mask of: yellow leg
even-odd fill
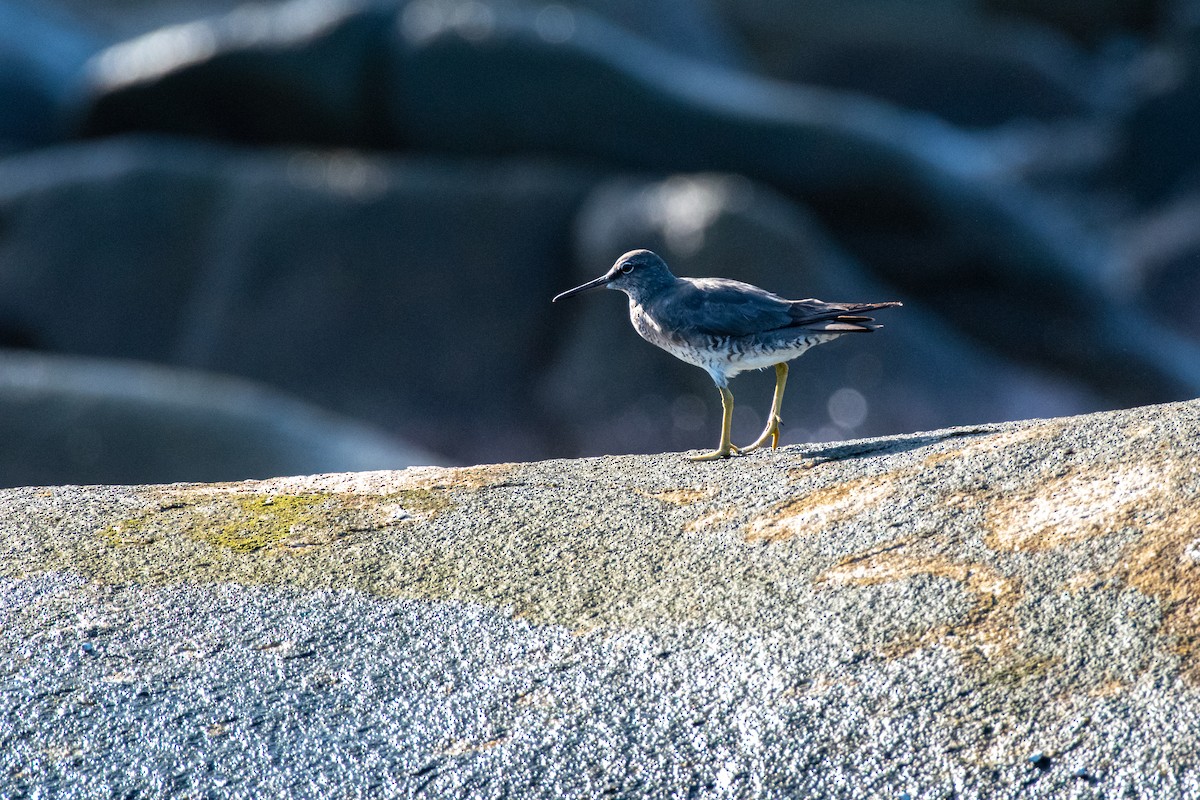
[[[721,394],[723,407],[723,416],[721,438],[720,444],[717,450],[697,456],[689,457],[694,461],[706,461],[729,457],[730,455],[739,453],[739,449],[731,444],[730,432],[734,401],[732,393],[725,387],[718,387]]]
[[[788,367],[785,362],[775,365],[777,379],[771,411],[764,431],[756,441],[745,447],[741,448],[742,453],[750,452],[763,446],[769,439],[773,450],[778,446],[779,434],[779,427],[781,423],[780,413],[785,386],[788,374]]]

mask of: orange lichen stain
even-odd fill
[[[303,493],[322,492],[341,496],[360,495],[367,497],[379,497],[420,490],[430,490],[440,493],[455,491],[471,491],[509,485],[512,476],[520,465],[507,463],[457,468],[431,467],[411,467],[401,471],[382,471],[289,477],[227,485],[228,490],[236,492],[258,492]],[[209,491],[215,487],[203,487]]]
[[[846,557],[818,577],[815,585],[876,585],[907,580],[920,575],[947,578],[961,584],[975,599],[974,605],[964,618],[937,626],[920,634],[895,641],[887,649],[886,656],[897,657],[924,646],[940,644],[971,655],[989,658],[1012,651],[1016,644],[1015,606],[1022,596],[1019,584],[987,565],[958,562],[936,556],[910,556],[889,548]]]
[[[519,465],[511,463],[502,463],[456,468],[419,468],[406,470],[404,474],[414,487],[444,490],[462,489],[477,490],[505,484]]]
[[[1112,580],[1159,601],[1166,644],[1181,657],[1184,677],[1200,683],[1200,508],[1184,499],[1195,495],[1197,477],[1191,465],[1159,457],[1153,448],[1144,459],[1105,468],[1078,469],[1050,479],[1020,494],[1000,497],[988,493],[984,542],[996,551],[1044,551],[1119,532],[1132,536],[1113,568],[1099,572],[1082,571],[1063,583],[1063,589],[1073,594],[1089,591]],[[1144,425],[1131,429],[1130,434],[1145,437],[1154,433]]]
[[[1089,570],[1085,570],[1072,574],[1061,586],[1062,589],[1072,595],[1076,595],[1097,589],[1104,583],[1103,577],[1097,573]]]
[[[828,486],[799,497],[782,502],[747,526],[743,537],[748,543],[777,542],[799,535],[817,534],[831,526],[854,518],[865,508],[882,502],[895,492],[895,483],[887,475],[867,477]]]
[[[991,497],[987,511],[985,544],[997,551],[1042,551],[1070,545],[1080,541],[1116,532],[1136,522],[1136,512],[1147,507],[1147,501],[1161,490],[1166,477],[1160,469],[1142,464],[1089,471],[1073,470],[1063,475],[1046,480],[1018,494]]]
[[[988,450],[1006,450],[1015,445],[1029,441],[1051,439],[1059,436],[1065,431],[1065,426],[1058,422],[1048,422],[1041,424],[1026,426],[974,439],[963,448],[962,452],[973,453]]]
[[[742,511],[738,506],[727,505],[692,520],[684,524],[682,530],[686,533],[698,533],[726,527],[735,519],[741,515]]]
[[[935,466],[942,462],[967,456],[976,456],[984,452],[1001,452],[1016,445],[1029,441],[1054,438],[1063,432],[1064,426],[1057,423],[1044,423],[972,438],[961,447],[932,453],[923,460],[924,466]]]
[[[1112,575],[1146,595],[1155,597],[1159,602],[1163,619],[1163,628],[1168,637],[1170,647],[1181,656],[1184,675],[1194,681],[1200,681],[1200,508],[1191,506],[1160,517],[1152,522],[1140,538],[1127,546]]]
[[[988,494],[984,542],[996,551],[1044,551],[1119,532],[1136,537],[1125,546],[1114,567],[1100,572],[1082,571],[1064,582],[1063,588],[1070,593],[1086,592],[1112,580],[1159,601],[1166,644],[1181,657],[1184,676],[1200,683],[1200,508],[1184,499],[1195,495],[1197,477],[1191,465],[1159,457],[1153,449],[1143,460],[1086,471],[1079,469],[1054,477],[1020,494],[1001,497]],[[1150,436],[1144,425],[1130,432],[1142,436]]]
[[[960,458],[963,454],[962,449],[954,449],[952,450],[935,452],[928,455],[922,460],[922,466],[926,468],[932,468],[944,462]]]
[[[824,463],[830,463],[813,458],[808,458],[798,462],[795,466],[788,468],[786,472],[786,476],[788,481],[793,483],[802,480],[806,480],[810,479],[812,470]]]
[[[942,501],[944,505],[954,507],[959,513],[986,506],[990,496],[986,492],[970,491],[959,491],[944,495]]]
[[[658,501],[677,506],[686,506],[714,499],[717,493],[715,489],[699,489],[681,488],[677,489],[650,492],[652,491],[634,490],[639,494]]]
[[[1111,680],[1100,685],[1090,690],[1087,694],[1092,697],[1108,697],[1117,695],[1124,691],[1127,685],[1124,682],[1116,680]]]
[[[1157,429],[1153,424],[1139,421],[1126,427],[1123,432],[1124,436],[1129,440],[1136,440],[1149,437],[1155,433]]]

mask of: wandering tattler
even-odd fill
[[[788,300],[749,284],[722,278],[676,278],[656,253],[642,249],[624,253],[604,275],[554,297],[553,302],[600,287],[623,291],[629,298],[631,324],[644,339],[686,362],[707,370],[721,394],[723,409],[721,439],[717,450],[691,458],[695,460],[713,460],[756,450],[770,440],[773,448],[778,446],[781,404],[788,372],[787,363],[812,347],[847,333],[870,332],[882,326],[861,313],[902,305],[898,302],[846,304],[824,302],[814,299]],[[749,446],[738,448],[729,441],[734,398],[727,386],[728,380],[741,372],[775,366],[776,384],[771,412],[761,436]]]

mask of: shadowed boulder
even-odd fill
[[[11,0],[0,0],[0,151],[43,145],[66,137],[73,124],[84,83],[84,63],[103,46],[101,40],[57,15]]]
[[[1120,290],[1137,297],[1146,308],[1151,309],[1173,327],[1200,340],[1200,190],[1195,190],[1144,215],[1128,226],[1121,238],[1123,244],[1112,278]]]
[[[930,112],[957,124],[975,128],[1028,119],[1053,119],[1097,113],[1100,93],[1087,56],[1064,37],[1047,28],[987,14],[974,3],[914,3],[889,0],[821,0],[799,3],[774,0],[727,0],[720,7],[746,41],[766,72],[782,79],[860,92],[910,109]]]
[[[703,373],[645,345],[630,331],[623,305],[610,296],[551,307],[550,296],[603,270],[620,252],[649,244],[682,274],[731,276],[799,297],[903,299],[907,304],[878,336],[819,347],[796,364],[804,379],[788,392],[785,442],[1084,411],[1178,388],[1171,375],[1155,371],[1157,353],[1097,337],[1066,353],[1057,378],[1002,336],[990,354],[956,328],[951,306],[925,303],[907,288],[890,285],[842,253],[804,209],[763,185],[736,176],[679,176],[660,182],[634,175],[600,184],[597,174],[564,162],[386,157],[296,150],[253,152],[162,137],[132,136],[72,145],[0,161],[0,334],[7,343],[81,355],[135,358],[251,377],[334,411],[354,416],[459,462],[511,456],[659,450],[697,446],[710,429],[714,394]],[[1081,332],[1061,325],[1021,329],[1022,316],[1003,316],[1024,297],[989,296],[992,326],[1064,344],[1079,340]],[[771,389],[751,376],[738,379],[738,427],[755,436]],[[847,414],[829,414],[829,403],[838,390],[852,406]]]
[[[544,453],[550,435],[526,400],[526,382],[545,362],[548,302],[570,257],[571,222],[594,178],[574,167],[527,161],[488,162],[368,157],[351,153],[249,152],[164,138],[132,137],[76,145],[0,161],[0,328],[10,329],[9,339],[53,351],[151,360],[253,378],[330,409],[356,417],[456,460],[483,460],[482,454]]]
[[[0,486],[234,480],[311,471],[381,469],[444,462],[441,458],[400,443],[380,431],[298,401],[260,385],[225,377],[131,362],[76,358],[0,350]]]
[[[384,775],[390,792],[538,797],[657,797],[719,790],[732,796],[889,797],[973,792],[992,798],[1056,798],[1073,793],[1167,795],[1197,782],[1200,759],[1200,624],[1200,404],[1193,402],[1088,416],[957,429],[782,450],[698,466],[678,454],[306,477],[223,485],[22,489],[0,491],[0,667],[10,680],[1,714],[0,769],[18,792],[83,798],[101,782],[108,792],[158,794],[183,783],[198,792],[321,793],[323,786],[370,794]]]
[[[377,110],[385,100],[384,72],[378,56],[396,12],[338,1],[295,0],[277,7],[250,3],[224,15],[166,27],[109,48],[92,60],[89,73],[94,95],[81,123],[84,133],[101,134],[144,130],[252,143],[304,143],[322,145],[377,146],[392,140],[388,126]]]
[[[1120,154],[1113,165],[1116,175],[1138,200],[1148,206],[1171,202],[1179,195],[1195,190],[1200,181],[1200,156],[1194,138],[1187,133],[1200,125],[1200,29],[1193,25],[1186,33],[1165,44],[1158,58],[1165,62],[1157,81],[1148,80],[1136,95],[1136,103],[1127,120]]]
[[[1049,4],[1040,0],[983,0],[982,7],[988,11],[1014,15],[1020,14],[1030,19],[1050,23],[1083,41],[1092,44],[1120,36],[1137,35],[1144,36],[1161,29],[1174,13],[1174,7],[1164,2],[1147,2],[1141,0],[1060,0]]]

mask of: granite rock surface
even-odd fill
[[[328,796],[629,797],[1185,797],[1200,794],[1200,613],[1200,445],[1200,402],[787,448],[719,463],[694,464],[675,454],[287,478],[243,484],[21,489],[0,491],[0,672],[5,700],[0,721],[0,792],[8,796],[106,797],[116,795]]]

